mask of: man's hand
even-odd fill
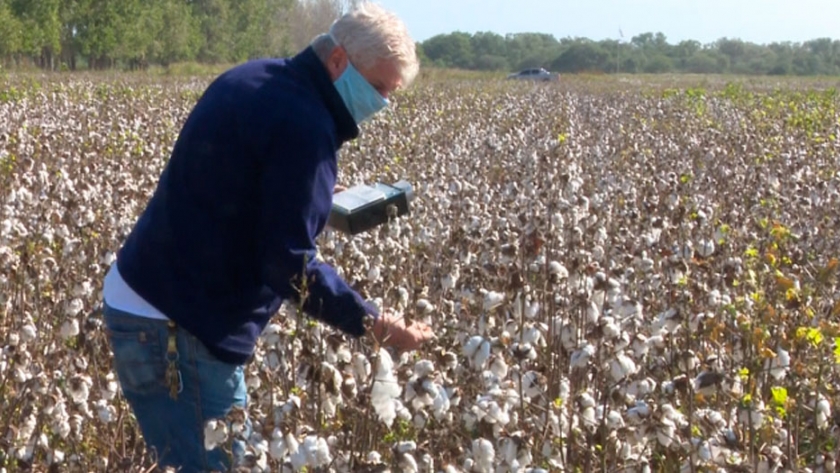
[[[336,194],[345,191],[347,188],[343,186],[337,184],[334,188],[334,194]]]
[[[385,346],[393,347],[400,351],[409,351],[418,349],[426,342],[434,338],[434,333],[429,325],[419,322],[415,322],[408,326],[406,326],[404,318],[393,314],[389,312],[383,312],[377,319],[373,327],[373,334],[376,339]]]

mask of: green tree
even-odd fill
[[[22,48],[21,37],[22,39],[22,25],[11,9],[6,0],[0,0],[0,57],[8,59],[20,52]]]
[[[600,44],[590,41],[581,41],[571,45],[551,63],[551,69],[560,72],[568,73],[587,72],[596,72],[594,71],[608,72],[613,68],[610,53]]]
[[[455,32],[448,34],[435,36],[426,40],[423,44],[423,48],[426,55],[434,64],[441,66],[468,69],[473,68],[473,52],[469,34],[464,32]]]

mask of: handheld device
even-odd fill
[[[364,232],[385,223],[390,219],[409,214],[409,202],[413,200],[414,194],[411,184],[403,179],[393,184],[376,183],[372,185],[357,185],[334,195],[332,208],[327,224],[334,229],[352,235]]]

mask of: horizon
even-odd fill
[[[422,42],[434,36],[463,32],[473,35],[479,32],[491,32],[501,35],[529,33],[548,34],[559,40],[566,38],[587,38],[595,41],[614,40],[628,42],[636,35],[647,33],[663,33],[669,45],[692,39],[706,46],[724,38],[764,45],[775,43],[802,43],[820,38],[840,39],[840,28],[837,20],[840,16],[840,3],[826,0],[801,0],[795,3],[783,0],[741,0],[732,6],[725,0],[710,0],[703,2],[688,2],[645,0],[595,0],[562,4],[551,0],[461,0],[455,3],[444,0],[378,0],[382,6],[396,13],[406,24],[415,41]]]

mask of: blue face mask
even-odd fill
[[[357,124],[361,123],[388,105],[388,100],[383,97],[355,68],[348,60],[347,68],[334,83],[337,90]]]

